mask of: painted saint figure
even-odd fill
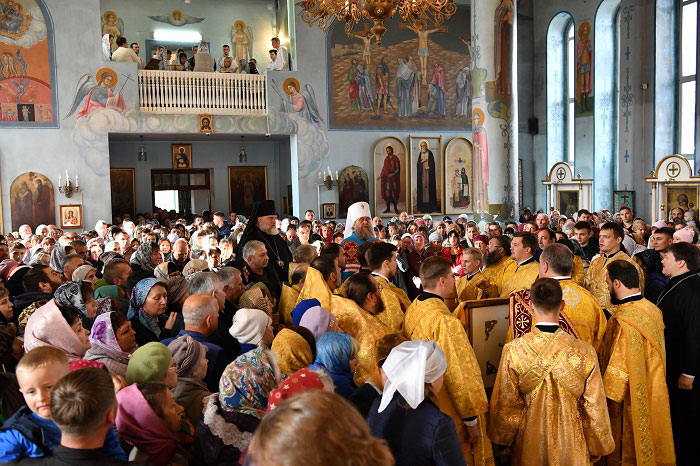
[[[347,75],[348,83],[348,95],[351,106],[354,110],[359,110],[360,106],[358,93],[357,74],[357,61],[354,59],[352,59],[350,69],[349,67]]]
[[[577,74],[576,81],[576,98],[579,108],[583,111],[589,110],[587,100],[592,91],[592,74],[593,52],[591,40],[589,38],[591,26],[589,22],[583,22],[578,29],[579,40],[577,44],[576,59]]]
[[[488,154],[487,133],[483,126],[484,122],[484,115],[483,110],[477,108],[473,110],[472,124],[473,152],[472,162],[473,166],[473,185],[474,205],[478,213],[488,211],[489,206],[488,195],[489,168],[488,163]]]
[[[413,114],[411,102],[412,98],[411,97],[417,80],[415,73],[401,57],[398,61],[397,75],[396,79],[397,83],[397,95],[399,111],[399,117],[409,117]]]
[[[20,225],[24,224],[35,225],[33,217],[33,194],[26,181],[22,181],[12,201],[13,228],[18,229]]]
[[[359,99],[362,110],[371,110],[374,112],[372,92],[370,75],[367,69],[363,63],[357,63],[357,71],[356,80],[358,84],[358,91]]]
[[[418,211],[425,213],[440,211],[437,202],[437,186],[436,188],[437,176],[434,154],[429,148],[427,141],[423,140],[420,143],[420,153],[418,157],[416,168],[417,182],[417,203]]]
[[[395,155],[393,146],[388,143],[385,147],[386,156],[381,173],[378,179],[381,183],[381,197],[386,203],[386,208],[382,213],[389,213],[393,203],[395,213],[399,214],[398,203],[400,196],[400,172],[401,166],[399,158]]]
[[[416,21],[414,26],[401,23],[399,26],[400,29],[407,29],[412,31],[418,35],[418,54],[420,61],[420,65],[422,77],[422,85],[428,85],[427,78],[427,67],[429,54],[428,43],[428,37],[431,33],[440,32],[448,32],[448,28],[443,26],[433,29],[427,29],[427,23],[423,20]]]
[[[377,111],[378,113],[382,108],[385,114],[389,105],[390,93],[390,72],[384,58],[382,58],[380,64],[377,65],[375,72],[375,87]]]
[[[245,22],[239,20],[234,23],[234,31],[231,37],[231,40],[235,47],[235,54],[236,62],[240,62],[243,58],[247,63],[250,57],[249,46],[251,40],[250,27],[247,32]]]
[[[512,0],[501,0],[495,12],[495,41],[494,48],[497,91],[500,96],[511,95],[512,69],[513,28],[514,18],[514,9]]]
[[[430,112],[444,117],[446,112],[445,105],[445,73],[444,68],[435,60],[432,80],[428,98],[428,107]]]
[[[113,91],[113,87],[117,84],[117,76],[115,71],[109,68],[103,68],[97,72],[96,76],[97,82],[93,81],[91,76],[88,74],[83,75],[79,81],[74,99],[70,109],[65,118],[70,117],[77,109],[85,98],[85,103],[78,113],[78,118],[86,116],[98,109],[111,108],[121,111],[124,111],[126,107],[122,93]]]
[[[455,115],[460,116],[465,116],[470,114],[472,95],[471,66],[464,66],[458,73],[456,79],[456,102]]]
[[[286,88],[286,92],[290,97],[292,108],[294,111],[304,117],[309,123],[320,123],[321,119],[315,104],[311,95],[306,96],[299,92],[297,81],[287,80]]]

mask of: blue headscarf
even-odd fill
[[[156,284],[163,284],[155,278],[150,277],[141,280],[134,286],[129,303],[129,307],[126,318],[131,319],[138,314],[140,321],[152,332],[158,336],[160,335],[160,329],[156,320],[156,319],[144,312],[143,311],[143,306],[150,291]]]
[[[326,370],[332,374],[345,374],[352,373],[350,365],[350,361],[352,357],[352,344],[350,336],[348,334],[337,332],[327,332],[321,336],[317,342],[317,352],[314,364],[323,366]]]
[[[291,313],[293,325],[299,325],[302,317],[311,307],[321,306],[320,301],[314,298],[303,300],[298,303]]]

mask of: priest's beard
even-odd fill
[[[361,228],[358,230],[354,230],[355,235],[360,239],[366,241],[372,239],[374,235],[373,234],[373,230],[370,228]]]
[[[501,258],[502,257],[497,254],[499,253],[493,253],[489,251],[488,250],[484,256],[484,262],[486,267],[491,266],[497,263]]]
[[[617,305],[621,304],[621,300],[618,299],[615,294],[613,290],[610,290],[609,293],[612,305]]]
[[[378,314],[379,314],[385,310],[385,306],[384,303],[379,294],[377,294],[377,299],[378,297],[377,303],[377,307],[375,311],[375,315]]]
[[[275,236],[279,235],[280,232],[279,229],[275,226],[274,225],[269,227],[264,228],[260,227],[261,231],[269,235]]]

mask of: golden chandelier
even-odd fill
[[[374,24],[370,31],[376,38],[379,45],[386,30],[384,22],[392,17],[397,11],[402,21],[406,22],[413,28],[425,28],[429,25],[438,26],[456,12],[457,7],[452,0],[302,0],[297,4],[304,10],[301,15],[302,19],[311,26],[315,23],[325,32],[335,20],[345,21],[345,31],[349,36],[357,23],[363,19],[373,21]]]

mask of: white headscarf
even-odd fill
[[[102,37],[102,52],[103,60],[108,61],[112,60],[111,59],[111,47],[109,39],[109,34],[104,34]]]
[[[425,384],[433,382],[446,372],[447,367],[446,358],[436,342],[430,341],[415,340],[402,343],[393,348],[382,367],[388,379],[385,385],[378,412],[382,412],[389,404],[393,398],[397,390],[410,406],[415,410],[425,397]]]
[[[346,239],[353,234],[353,227],[356,220],[363,217],[368,217],[371,219],[372,217],[369,205],[367,202],[356,202],[349,207],[348,210],[346,225],[344,232],[344,238]],[[372,232],[372,236],[374,239],[374,232],[373,228],[369,230]]]

